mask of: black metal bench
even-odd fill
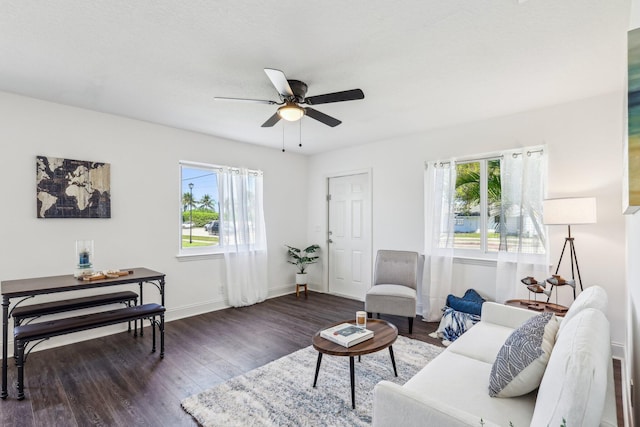
[[[129,307],[133,305],[137,305],[138,294],[131,291],[124,291],[106,294],[96,295],[85,297],[54,301],[36,304],[14,307],[11,312],[14,322],[14,326],[19,326],[27,319],[33,320],[45,315],[57,314],[64,312],[112,304],[121,303],[125,304]],[[17,353],[16,343],[14,341],[14,359]],[[128,324],[128,331],[131,331],[131,321]],[[134,335],[137,335],[137,323],[135,327]]]
[[[128,307],[132,305],[137,305],[138,294],[131,291],[118,292],[64,300],[55,301],[15,307],[11,312],[14,322],[14,326],[19,326],[26,319],[33,318],[37,318],[44,315],[55,314],[70,311],[117,303],[126,303]]]
[[[14,340],[17,350],[18,386],[18,400],[24,399],[24,363],[29,353],[39,342],[57,336],[125,322],[149,319],[152,327],[153,336],[152,353],[156,351],[156,339],[155,326],[160,332],[160,357],[164,358],[164,319],[165,307],[155,303],[151,303],[112,310],[71,317],[21,325],[14,328]],[[33,341],[40,341],[33,346],[25,353],[26,346]],[[155,320],[158,315],[159,321]]]

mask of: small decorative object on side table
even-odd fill
[[[530,310],[539,311],[541,312],[546,311],[560,314],[564,314],[568,309],[567,307],[557,304],[546,302],[541,302],[537,301],[537,294],[542,293],[550,297],[553,287],[550,289],[546,289],[546,285],[545,281],[539,281],[530,276],[528,276],[520,280],[527,288],[530,294],[534,294],[534,300],[517,299],[511,300],[505,302],[506,305],[518,306],[526,308]],[[559,278],[563,281],[564,285],[564,279]]]
[[[524,301],[528,301],[521,304],[527,305],[527,308],[538,311],[544,311],[544,305],[537,303],[537,294],[542,293],[548,296],[550,295],[551,291],[545,289],[547,284],[543,281],[539,281],[534,278],[530,276],[528,276],[520,280],[527,288],[529,292],[530,297],[532,292],[534,294],[534,298],[533,302],[529,297],[529,300],[521,300]]]
[[[563,279],[559,274],[555,274],[545,280],[551,285],[550,291],[553,291],[554,287],[563,286],[567,285],[573,288],[574,299],[575,301],[576,288],[576,284],[575,280],[571,279]],[[556,304],[557,302],[558,294],[558,290],[556,288]],[[551,296],[549,292],[547,302],[548,302]]]

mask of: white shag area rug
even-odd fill
[[[399,377],[394,376],[388,349],[362,356],[361,362],[355,361],[355,383],[356,409],[351,409],[351,401],[348,357],[323,355],[316,388],[312,388],[318,352],[312,346],[302,349],[205,391],[187,398],[181,402],[182,407],[202,426],[367,426],[371,423],[374,386],[381,380],[388,380],[402,385],[445,349],[427,343],[399,336],[393,347]]]

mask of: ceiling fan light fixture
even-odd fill
[[[293,103],[287,103],[279,108],[278,108],[277,112],[280,117],[285,120],[290,121],[296,121],[301,119],[304,115],[304,109]]]

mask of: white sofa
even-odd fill
[[[402,386],[386,381],[377,384],[374,391],[373,427],[448,426],[509,426],[511,422],[514,427],[537,426],[560,426],[565,418],[567,427],[588,426],[617,426],[609,325],[605,315],[607,296],[603,289],[594,285],[582,292],[561,321],[556,340],[539,388],[523,396],[507,398],[490,397],[488,390],[492,366],[500,349],[513,330],[538,312],[489,302],[483,304],[481,320]]]

